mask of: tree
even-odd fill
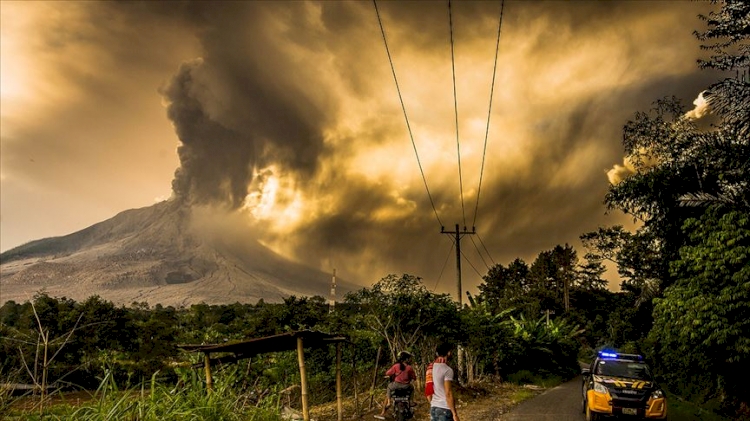
[[[478,286],[480,293],[478,299],[487,303],[492,312],[496,313],[504,309],[521,307],[521,302],[529,287],[529,267],[522,259],[517,258],[509,264],[507,268],[500,264],[493,265],[488,272],[483,278],[484,282]]]
[[[318,296],[310,297],[299,297],[291,296],[284,299],[284,304],[281,311],[281,315],[280,324],[289,330],[315,329],[315,325],[325,320],[328,310],[328,305],[323,297]]]
[[[575,286],[581,289],[592,291],[595,290],[602,290],[607,288],[607,281],[601,277],[606,271],[606,269],[600,261],[588,261],[578,266],[578,278]]]
[[[715,111],[721,114],[724,119],[724,123],[735,128],[737,135],[747,137],[750,132],[750,123],[747,118],[748,109],[750,109],[750,32],[750,5],[746,1],[736,0],[724,1],[721,9],[699,17],[706,22],[708,28],[703,32],[695,31],[694,33],[703,43],[702,48],[714,53],[708,60],[698,60],[701,67],[729,71],[736,71],[734,78],[728,78],[709,87],[706,94],[709,103]],[[744,205],[747,206],[747,197],[744,197]],[[741,78],[739,73],[740,69],[744,73]]]
[[[661,274],[666,270],[666,265],[660,253],[658,239],[649,230],[640,230],[635,233],[628,232],[621,225],[610,227],[600,228],[596,231],[586,233],[579,236],[587,252],[584,257],[589,262],[600,263],[604,261],[608,261],[616,264],[619,276],[622,280],[621,289],[632,292],[639,295],[644,291],[657,284]]]
[[[541,252],[530,267],[522,259],[518,258],[505,267],[501,264],[494,265],[483,278],[484,282],[479,285],[480,295],[477,299],[487,302],[493,312],[498,312],[511,307],[516,314],[522,313],[531,318],[537,317],[540,311],[548,310],[562,313],[566,307],[570,292],[580,278],[577,254],[573,247],[567,244],[563,246],[558,245],[552,249]]]
[[[611,186],[605,201],[610,209],[619,209],[643,223],[635,235],[648,240],[655,264],[649,273],[658,284],[654,295],[653,327],[649,335],[652,356],[658,361],[657,366],[670,387],[684,394],[707,398],[706,391],[718,391],[716,397],[729,409],[747,408],[748,389],[737,374],[749,371],[750,327],[747,323],[750,288],[748,262],[748,216],[750,208],[750,79],[744,72],[750,62],[750,2],[730,0],[721,3],[721,9],[701,17],[707,24],[707,31],[695,33],[713,55],[708,59],[699,61],[700,67],[737,72],[731,76],[710,86],[702,95],[717,121],[709,127],[697,124],[698,112],[686,113],[674,97],[657,101],[650,113],[639,113],[624,128],[626,159],[633,164],[634,173],[619,183]]]
[[[684,227],[691,241],[680,249],[680,258],[673,262],[671,269],[677,281],[666,290],[663,298],[655,300],[654,316],[655,322],[649,338],[654,348],[654,354],[664,368],[663,373],[673,384],[684,390],[692,383],[700,389],[715,391],[722,402],[736,408],[749,402],[750,391],[744,373],[750,372],[750,217],[747,213],[732,211],[724,213],[719,207],[711,209],[699,219],[688,220]],[[683,376],[693,376],[692,382]],[[695,377],[703,380],[696,383]]]
[[[32,358],[28,348],[19,345],[18,349],[23,367],[34,385],[34,393],[39,392],[39,407],[40,415],[43,414],[48,394],[48,387],[56,382],[50,383],[53,363],[69,342],[70,338],[77,329],[83,315],[80,315],[70,330],[59,336],[50,338],[50,333],[61,329],[62,323],[50,319],[50,314],[59,311],[57,300],[43,293],[36,295],[30,305],[36,325],[37,338]],[[20,344],[33,345],[32,341],[19,340]],[[70,304],[74,302],[63,299],[62,304]],[[60,320],[65,319],[65,313],[58,314]],[[38,303],[41,307],[42,313],[36,308]],[[55,329],[49,327],[44,323],[50,323]],[[59,377],[56,381],[60,381]]]
[[[421,278],[406,274],[400,275],[390,274],[374,284],[370,289],[365,288],[355,293],[348,294],[346,301],[360,306],[364,323],[377,334],[387,345],[393,361],[400,350],[409,350],[421,361],[431,360],[434,355],[434,348],[440,339],[459,339],[459,317],[458,310],[448,294],[435,294],[427,290],[421,282]]]
[[[703,94],[709,109],[720,121],[708,129],[697,124],[696,115],[687,113],[675,97],[657,100],[651,112],[639,112],[624,128],[624,144],[627,160],[633,165],[634,173],[620,182],[611,186],[605,200],[609,209],[617,209],[631,215],[644,224],[637,232],[655,246],[653,250],[663,263],[651,274],[662,290],[675,281],[670,275],[668,262],[678,259],[678,251],[686,241],[681,225],[688,219],[700,217],[708,205],[720,203],[747,211],[750,207],[750,146],[748,140],[750,129],[750,83],[744,75],[736,78],[728,78],[710,86]],[[750,33],[747,29],[750,18],[750,7],[746,2],[726,1],[721,10],[702,17],[710,27],[704,33],[695,32],[701,40],[714,42],[702,47],[715,53],[710,59],[699,61],[702,67],[724,70],[736,70],[750,63]]]
[[[508,365],[515,371],[528,370],[538,374],[547,375],[551,374],[569,377],[579,372],[580,367],[577,359],[580,346],[577,337],[584,332],[579,326],[571,323],[563,318],[547,321],[545,317],[526,318],[522,315],[518,318],[511,318],[512,332],[511,348],[508,357]]]
[[[172,306],[164,307],[158,304],[149,312],[148,317],[136,322],[137,342],[137,350],[133,355],[138,362],[136,366],[135,378],[142,380],[151,377],[153,373],[164,368],[169,362],[173,358],[178,354],[175,338],[178,334],[177,329],[178,321],[176,311]]]
[[[75,356],[79,361],[94,356],[104,349],[114,349],[126,351],[134,351],[136,347],[135,341],[136,331],[124,308],[116,308],[112,302],[103,300],[98,296],[92,296],[76,306],[76,312],[81,318],[80,328],[71,346],[75,348],[77,352]]]
[[[627,123],[624,129],[624,144],[627,158],[632,164],[635,172],[617,184],[612,184],[604,200],[609,209],[618,209],[640,221],[642,225],[635,236],[636,242],[631,244],[647,252],[633,254],[635,258],[645,257],[644,261],[652,263],[637,281],[644,284],[648,282],[656,283],[661,291],[673,282],[669,275],[668,262],[674,260],[685,240],[681,228],[683,222],[689,218],[699,216],[703,210],[699,208],[682,206],[681,198],[702,191],[717,191],[718,169],[707,166],[706,148],[696,147],[715,135],[701,131],[693,120],[684,118],[685,111],[676,98],[666,98],[656,102],[654,108],[649,113],[637,112],[634,120]]]
[[[461,311],[462,320],[461,325],[463,330],[467,333],[465,343],[466,369],[466,379],[470,383],[478,379],[480,373],[492,372],[496,374],[507,371],[506,360],[509,353],[509,343],[508,339],[512,334],[510,315],[514,308],[508,308],[497,312],[489,302],[469,295],[469,305],[464,307]]]
[[[539,310],[553,310],[562,312],[568,310],[568,304],[570,287],[577,278],[576,268],[578,260],[576,251],[567,244],[563,246],[557,245],[552,249],[540,253],[530,267],[529,275],[531,286],[529,294],[540,304]],[[531,318],[536,316],[530,314]]]

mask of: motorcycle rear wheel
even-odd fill
[[[398,404],[394,406],[395,416],[395,421],[405,421],[408,419],[407,414],[408,408],[406,408],[406,404],[402,403],[398,403]]]

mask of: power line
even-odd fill
[[[474,270],[477,275],[481,278],[482,276],[481,274],[476,268],[469,260],[467,256],[461,250],[461,256],[463,256],[466,261]]]
[[[437,287],[438,284],[441,278],[447,264],[448,260],[450,257],[452,253],[454,245],[455,245],[454,242],[451,242],[451,246],[448,252],[448,254],[445,260],[439,276],[437,280],[433,289],[433,291],[436,291]]]
[[[481,238],[481,235],[480,237],[478,233],[477,235],[485,251],[492,262],[493,264],[497,264],[496,263],[492,258],[487,248],[484,244]]]
[[[478,212],[479,199],[481,191],[481,187],[483,178],[483,173],[485,162],[487,146],[487,142],[489,130],[492,105],[496,75],[497,64],[499,52],[499,47],[505,1],[503,0],[501,3],[500,15],[499,20],[497,36],[495,57],[489,104],[485,137],[483,155],[480,173],[479,185],[478,186],[476,204],[474,218],[472,225],[475,226]]]
[[[434,202],[428,186],[422,165],[418,153],[410,125],[402,96],[396,75],[394,64],[389,49],[383,24],[378,9],[376,0],[372,0],[374,5],[383,40],[389,61],[397,91],[409,134],[424,184],[428,196],[436,218],[442,228],[443,225],[438,215]]]
[[[461,232],[457,223],[455,232],[446,231],[443,227],[440,233],[455,235],[457,274],[458,303],[462,306],[462,292],[461,257],[463,254],[460,248],[460,244],[461,234],[475,234],[476,219],[478,212],[478,204],[485,161],[491,111],[492,99],[494,92],[494,88],[499,50],[499,46],[500,34],[504,9],[504,0],[501,6],[494,64],[487,124],[480,177],[479,186],[477,193],[477,200],[475,210],[474,219],[471,232],[467,230],[464,204],[459,131],[457,97],[454,44],[451,1],[448,0],[449,23],[450,29],[451,59],[453,83],[454,105],[456,132],[456,137],[459,177],[460,194],[462,213],[464,224],[464,230]],[[480,273],[468,259],[466,260],[481,278]],[[472,241],[476,249],[476,244]]]
[[[476,234],[475,226],[478,212],[478,207],[486,155],[489,129],[496,76],[497,63],[499,54],[499,46],[504,9],[504,0],[501,4],[492,81],[482,161],[472,230],[468,231],[466,225],[465,205],[464,201],[460,147],[460,137],[457,98],[457,90],[455,64],[455,46],[453,33],[452,12],[451,0],[448,0],[453,90],[454,102],[454,114],[456,130],[456,138],[460,196],[464,228],[461,232],[457,223],[455,232],[446,231],[440,219],[433,199],[429,189],[411,128],[398,81],[392,57],[388,45],[384,27],[379,11],[376,0],[372,0],[375,9],[382,36],[404,117],[420,171],[429,200],[436,218],[441,227],[441,233],[455,235],[455,239],[449,253],[449,257],[454,245],[456,248],[457,262],[458,301],[461,305],[462,292],[461,283],[461,256],[463,256],[475,272],[481,277],[481,274],[460,250],[460,239],[462,235]],[[471,240],[484,264],[489,268],[475,242]],[[435,286],[435,290],[441,278],[447,262],[447,257]],[[482,243],[486,251],[486,246]]]
[[[472,237],[470,237],[470,239],[478,253],[480,258],[485,266],[489,271],[490,267],[485,260],[481,252],[477,246],[476,243]]]
[[[466,226],[466,221],[464,203],[462,177],[462,172],[460,148],[459,135],[458,109],[457,104],[457,99],[456,76],[455,67],[454,44],[453,33],[452,14],[451,1],[448,0],[449,23],[450,31],[451,59],[453,85],[454,107],[456,134],[457,155],[459,179],[459,186],[461,203],[464,226]]]

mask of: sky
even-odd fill
[[[502,2],[462,2],[448,2],[377,2],[398,85],[397,89],[373,2],[57,2],[0,1],[0,250],[5,251],[29,241],[76,232],[127,209],[145,207],[170,198],[207,210],[218,219],[231,221],[225,235],[242,235],[262,243],[285,256],[366,286],[391,273],[420,276],[428,289],[456,294],[455,248],[448,231],[477,229],[461,240],[463,289],[475,293],[489,267],[521,258],[530,264],[540,252],[569,243],[583,256],[579,235],[599,227],[620,224],[632,227],[633,220],[603,205],[610,181],[628,171],[621,142],[623,124],[661,97],[675,95],[687,108],[718,75],[697,68],[696,59],[705,56],[692,32],[706,28],[697,15],[716,7],[706,2],[670,1],[659,2],[505,1],[499,46],[496,39]],[[605,274],[613,290],[619,283],[614,269]]]

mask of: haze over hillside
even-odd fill
[[[254,303],[261,299],[272,303],[290,295],[318,295],[328,298],[332,275],[291,261],[275,253],[250,236],[235,232],[231,236],[222,228],[221,221],[202,221],[199,212],[172,199],[149,207],[124,211],[112,218],[66,236],[37,240],[0,254],[0,302],[11,300],[22,302],[30,299],[42,289],[52,296],[63,296],[77,300],[96,295],[119,304],[129,305],[133,302],[179,306],[202,302],[213,304],[240,302]],[[337,278],[337,297],[357,287]]]

